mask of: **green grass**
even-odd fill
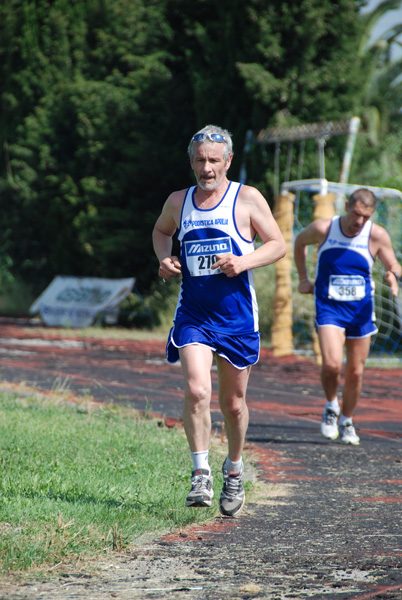
[[[136,328],[130,329],[118,326],[114,327],[94,326],[76,329],[70,328],[61,328],[43,326],[39,324],[36,326],[30,326],[26,328],[20,328],[31,335],[34,334],[51,338],[60,338],[67,339],[71,338],[78,339],[94,338],[119,341],[120,340],[134,340],[138,341],[149,340],[167,341],[169,331],[170,327],[160,327],[152,329],[153,330]]]
[[[138,415],[135,411],[119,407],[96,405],[87,401],[81,404],[35,395],[20,397],[10,394],[0,394],[0,575],[48,568],[61,562],[65,563],[115,550],[120,551],[128,550],[140,542],[142,537],[180,529],[194,522],[201,523],[217,515],[217,502],[208,510],[190,510],[183,505],[188,492],[191,467],[188,446],[181,427],[168,428],[156,420]],[[211,455],[214,472],[219,473],[225,446],[215,438]],[[215,495],[219,497],[221,479],[219,475],[214,479]]]
[[[385,369],[401,369],[402,365],[402,358],[401,354],[390,355],[384,354],[380,356],[376,356],[374,353],[370,355],[366,362],[366,367],[370,368]]]

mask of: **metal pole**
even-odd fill
[[[321,137],[317,140],[319,152],[319,178],[321,179],[325,179],[325,151],[324,153],[325,146],[325,142],[326,144],[325,138]]]
[[[341,183],[347,183],[349,176],[351,163],[354,151],[355,144],[357,135],[360,125],[360,118],[355,116],[350,120],[349,129],[345,152],[341,169],[339,181]],[[343,210],[343,195],[337,195],[335,204],[336,212],[339,215]]]
[[[360,123],[360,117],[353,117],[350,122],[349,130],[348,135],[345,153],[344,155],[343,162],[340,174],[339,183],[347,183],[349,175],[351,163],[352,158],[354,150],[356,138],[359,129]]]

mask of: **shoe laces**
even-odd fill
[[[202,474],[198,474],[193,477],[191,482],[192,484],[192,490],[197,491],[201,490],[203,487],[207,487],[207,486],[209,479],[208,477]]]
[[[242,478],[241,473],[232,473],[230,474],[226,472],[224,474],[224,492],[226,496],[236,496],[238,492],[242,490]]]
[[[327,425],[334,425],[337,421],[338,416],[335,412],[330,409],[327,409],[324,415],[324,420]]]

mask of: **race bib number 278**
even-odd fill
[[[196,276],[215,275],[222,272],[220,268],[212,270],[212,266],[217,260],[216,255],[219,255],[232,252],[231,238],[217,238],[219,239],[195,240],[184,242],[184,247],[186,259],[186,263],[191,276]]]

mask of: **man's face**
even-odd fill
[[[352,236],[358,235],[365,224],[370,218],[375,210],[374,207],[369,207],[358,200],[353,206],[349,206],[349,202],[346,202],[346,213],[343,225],[346,233]]]
[[[227,171],[231,162],[231,157],[226,162],[224,156],[225,145],[221,143],[207,141],[200,143],[194,143],[193,150],[193,159],[190,164],[193,170],[199,187],[205,191],[214,191],[225,180]]]

